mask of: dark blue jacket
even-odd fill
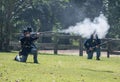
[[[84,44],[84,45],[87,50],[91,47],[94,47],[100,44],[101,44],[101,40],[97,38],[98,39],[89,38],[91,39],[87,39]]]
[[[36,46],[34,44],[34,40],[38,39],[38,37],[28,37],[30,38],[25,37],[21,37],[20,42],[21,40],[21,49],[22,47],[21,55],[25,55],[24,56],[28,55],[28,53],[30,53],[32,48],[36,48]]]
[[[35,42],[33,41],[39,38],[37,37],[32,37],[26,38],[28,37],[23,37],[20,39],[21,43],[21,47],[24,48],[28,48],[28,49],[33,47],[34,46],[35,46],[33,42]]]

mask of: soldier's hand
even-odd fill
[[[100,47],[98,46],[97,44],[96,48]]]
[[[89,50],[92,51],[94,49],[90,47]]]
[[[37,36],[38,35],[41,33],[37,32]]]
[[[40,32],[37,32],[36,35],[38,38],[40,34]]]

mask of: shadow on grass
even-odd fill
[[[40,63],[28,62],[24,62],[27,64],[40,64]]]
[[[68,55],[70,54],[66,55],[62,54],[57,54],[45,53],[38,53],[38,55],[47,55],[51,56],[49,55],[56,56],[77,56],[75,55]],[[82,57],[84,56],[79,56]]]
[[[115,73],[113,71],[107,70],[98,70],[86,68],[82,68],[82,70],[86,70],[96,72],[102,72],[111,73]]]
[[[48,53],[40,53],[39,51],[38,55],[42,55],[55,56],[77,56],[75,55],[68,55],[70,54],[66,55],[64,54],[60,54]],[[14,54],[18,55],[19,51],[12,51],[10,52],[0,52],[1,53],[5,53],[7,56],[7,53],[9,54],[8,55],[13,53]],[[31,55],[30,53],[29,55]],[[80,57],[82,57],[81,55]]]
[[[13,59],[13,61],[20,63],[27,64],[40,64],[40,63],[28,62],[20,62]]]

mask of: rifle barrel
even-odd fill
[[[107,41],[106,41],[98,45],[101,46],[108,43],[108,42],[113,41],[112,39]],[[93,48],[97,47],[95,46],[91,47]]]

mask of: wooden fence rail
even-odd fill
[[[53,43],[36,43],[36,44],[39,50],[40,49],[50,49],[54,50],[54,54],[58,54],[58,50],[61,49],[79,49],[79,56],[83,56],[83,51],[85,50],[83,45],[84,41],[84,39],[79,36],[64,35],[51,34],[47,35],[49,34],[43,34],[39,36],[42,37],[51,37],[52,38],[53,37],[54,38]],[[106,51],[107,52],[107,56],[109,59],[110,55],[111,54],[115,54],[120,55],[120,52],[118,51],[112,50],[112,48],[111,44],[116,41],[119,42],[120,42],[120,40],[119,39],[115,40],[117,39],[102,39],[102,42],[109,41],[104,45],[106,46],[102,48],[102,51]],[[78,39],[79,41],[79,45],[78,46],[70,45],[66,44],[68,45],[63,44],[65,45],[61,44],[63,45],[59,44],[58,43],[58,39],[60,39],[61,38],[65,38],[74,39]],[[18,49],[18,51],[20,47],[20,43],[18,42],[16,42],[12,41],[14,42],[11,41],[10,45],[14,51],[14,49]]]

